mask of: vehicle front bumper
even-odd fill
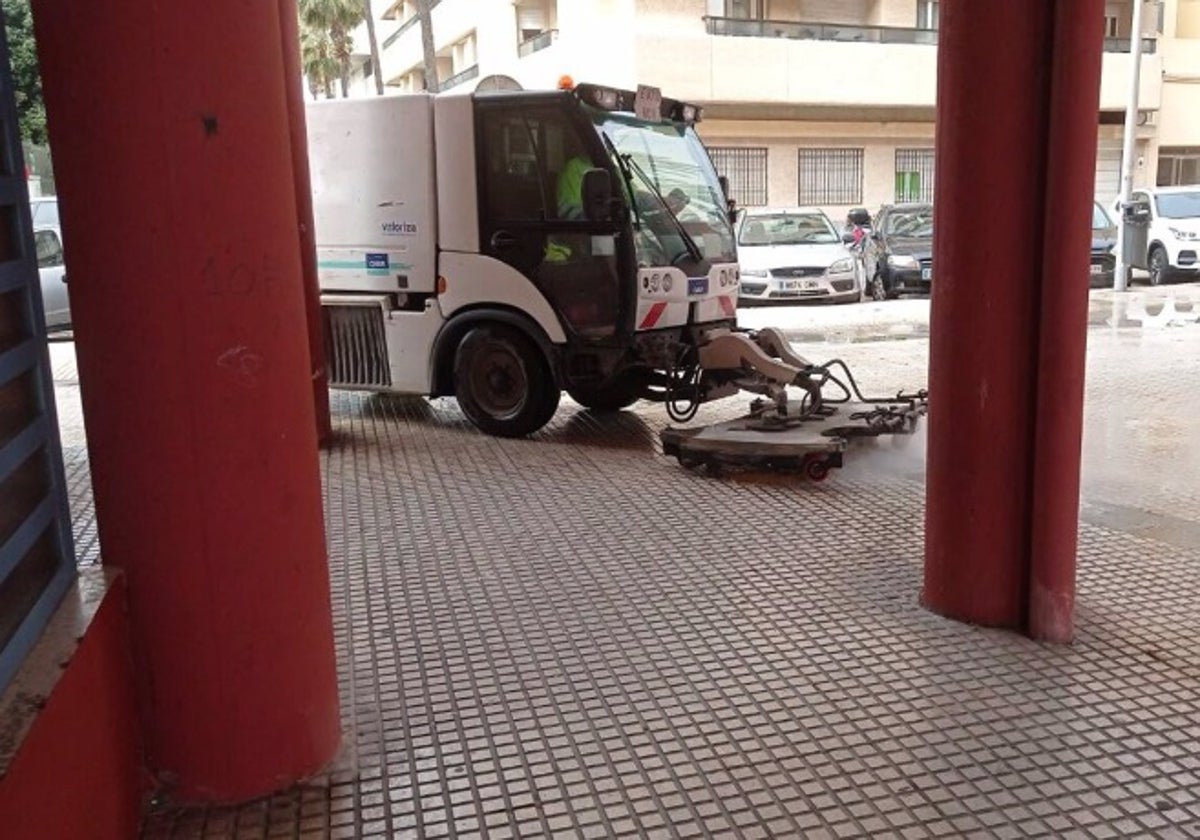
[[[887,276],[887,287],[889,292],[895,294],[928,294],[931,288],[932,276],[932,268],[927,267],[898,269],[893,267],[889,268]]]
[[[852,274],[788,278],[746,276],[743,271],[739,287],[739,300],[745,302],[777,302],[788,301],[841,302],[859,299],[860,293],[857,278]]]

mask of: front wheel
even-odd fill
[[[519,330],[501,324],[490,324],[473,328],[462,340],[455,355],[454,374],[456,397],[464,413],[475,426],[486,433],[502,437],[520,437],[528,435],[543,427],[555,413],[561,395],[545,357],[534,343]]]
[[[1150,252],[1148,263],[1150,285],[1158,286],[1170,281],[1171,270],[1167,253],[1162,247],[1155,245]]]

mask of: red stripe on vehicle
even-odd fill
[[[665,311],[667,306],[666,302],[658,302],[653,305],[641,323],[638,329],[650,329],[655,326]]]
[[[728,317],[736,317],[736,306],[731,296],[720,296],[719,301],[724,314]]]

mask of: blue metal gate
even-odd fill
[[[68,508],[29,203],[10,68],[7,35],[0,20],[0,691],[5,687],[36,640],[76,574]]]

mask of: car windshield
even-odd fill
[[[645,265],[668,265],[690,250],[686,239],[691,238],[703,259],[712,262],[734,261],[734,240],[720,183],[705,148],[692,128],[676,123],[642,121],[629,115],[589,109],[597,126],[620,157],[619,168],[629,174],[627,192],[634,206],[634,218],[639,228],[635,238],[639,263]],[[681,235],[680,226],[686,230],[688,237]]]
[[[35,200],[32,204],[32,220],[35,225],[40,225],[59,226],[58,204],[56,200]]]
[[[1093,230],[1101,230],[1109,228],[1113,226],[1111,221],[1103,208],[1099,203],[1094,203],[1092,226]]]
[[[933,238],[933,209],[928,207],[914,209],[894,210],[889,213],[886,225],[886,233],[893,236],[917,238]]]
[[[749,215],[744,219],[739,232],[738,244],[749,246],[827,244],[839,242],[840,238],[825,215],[818,213],[778,213]]]
[[[1200,191],[1194,192],[1168,193],[1156,196],[1156,200],[1159,216],[1173,219],[1200,218]]]

